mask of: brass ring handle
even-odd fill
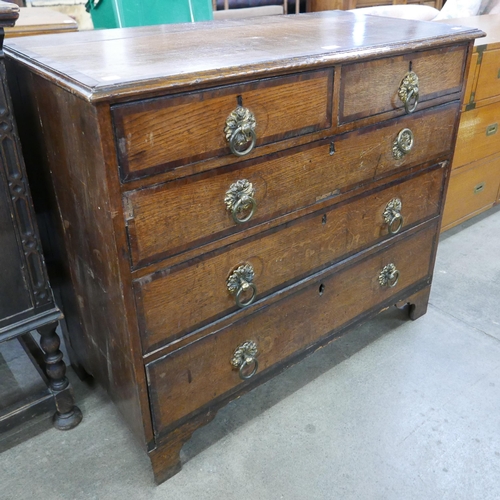
[[[236,304],[239,308],[243,308],[253,303],[257,294],[257,289],[255,284],[242,281],[241,285],[238,290],[235,296],[235,300]],[[250,298],[246,301],[241,301],[241,295],[250,289],[252,290],[252,294]]]
[[[255,117],[250,110],[239,105],[235,110],[233,110],[226,120],[224,131],[227,140],[229,144],[230,149],[233,154],[240,157],[249,154],[255,146],[257,138],[255,130],[256,126],[256,122]],[[249,144],[246,148],[242,149],[248,142]]]
[[[403,221],[403,216],[400,214],[395,214],[389,222],[388,225],[388,230],[389,234],[394,235],[398,233],[401,229],[403,225],[404,219]],[[399,224],[395,227],[393,226],[396,221]]]
[[[402,158],[412,150],[414,143],[414,137],[413,133],[409,128],[405,128],[400,131],[398,135],[393,144],[392,153],[393,151],[393,157],[398,160]]]
[[[402,80],[400,86],[398,90],[398,94],[400,99],[403,103],[405,108],[406,113],[410,114],[410,113],[414,112],[417,107],[419,100],[419,81],[418,77],[414,71],[409,71]]]
[[[233,219],[236,223],[241,224],[246,222],[250,220],[253,216],[257,207],[256,200],[252,196],[248,196],[244,195],[237,201],[231,209],[231,214]],[[239,213],[249,208],[250,206],[250,212],[245,216],[241,218],[237,217]]]
[[[246,179],[241,179],[231,185],[229,189],[226,191],[224,201],[227,210],[230,211],[233,219],[238,225],[249,221],[253,216],[257,207],[257,203],[254,197],[255,195],[255,190],[251,182]],[[239,214],[248,210],[251,211],[245,216],[240,217]]]
[[[403,225],[404,221],[403,217],[401,213],[402,207],[402,201],[398,198],[393,198],[387,205],[384,211],[383,216],[384,221],[387,225],[389,234],[394,235],[398,233],[401,229]],[[393,225],[397,222],[397,226]]]
[[[404,103],[405,110],[408,114],[412,113],[416,110],[419,100],[419,94],[418,89],[411,89],[408,93],[407,98]],[[410,108],[410,104],[413,100],[413,104]]]
[[[379,275],[378,279],[380,286],[386,286],[392,288],[396,286],[398,282],[400,274],[393,263],[390,263],[383,268]]]
[[[236,305],[240,308],[246,307],[253,303],[257,294],[257,287],[253,282],[255,275],[253,267],[249,264],[243,264],[233,271],[227,280],[227,288],[229,292],[235,296]],[[245,301],[241,301],[241,295],[249,290],[252,291],[251,297]]]
[[[239,375],[242,380],[247,380],[254,376],[258,369],[258,361],[257,359],[258,351],[256,343],[252,341],[246,341],[236,349],[231,360],[231,365],[239,370]],[[253,364],[254,365],[251,373],[245,375],[244,368]]]
[[[238,127],[231,136],[229,140],[229,145],[231,152],[235,155],[240,157],[248,154],[252,151],[255,146],[257,137],[255,132],[252,128],[246,129],[242,127]],[[238,147],[243,145],[248,142],[250,143],[246,149],[242,150],[237,149]]]
[[[255,358],[251,357],[247,357],[240,366],[239,369],[239,375],[241,379],[246,380],[250,379],[257,372],[258,368],[258,360]],[[245,375],[243,371],[246,366],[251,364],[252,362],[254,365],[254,367],[250,374]]]

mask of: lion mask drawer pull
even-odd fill
[[[398,282],[399,278],[399,272],[396,267],[393,263],[390,263],[384,267],[380,273],[378,279],[380,286],[386,286],[391,288],[395,287]]]
[[[226,192],[224,202],[228,211],[230,211],[233,219],[237,224],[241,224],[250,220],[254,214],[257,207],[257,204],[255,198],[255,190],[251,182],[245,179],[242,179],[232,184]],[[243,212],[248,212],[246,216],[240,216]]]
[[[387,205],[384,211],[383,216],[384,221],[387,225],[389,234],[394,235],[398,233],[401,229],[404,221],[401,213],[402,207],[402,203],[400,199],[394,197]]]
[[[413,112],[416,110],[419,100],[419,81],[418,77],[415,72],[411,71],[406,74],[401,82],[398,92],[399,98],[404,104],[405,110],[408,114]]]
[[[239,370],[239,375],[242,380],[250,379],[258,371],[258,361],[257,359],[258,351],[256,343],[252,341],[246,341],[236,349],[231,360],[231,363],[233,367]],[[248,374],[244,374],[244,368],[254,365],[252,371]]]
[[[229,277],[227,280],[227,288],[231,294],[235,295],[236,305],[241,308],[245,307],[251,304],[255,299],[257,292],[256,286],[253,282],[255,274],[253,267],[249,264],[243,264],[238,267]],[[251,295],[249,299],[245,301],[242,301],[242,295],[248,291],[251,291]]]
[[[255,133],[256,122],[255,117],[250,110],[242,106],[238,106],[235,110],[233,110],[226,120],[226,124],[224,130],[231,152],[235,155],[240,157],[249,154],[255,146],[256,142],[256,131]]]
[[[393,148],[392,149],[393,153],[393,157],[398,160],[402,158],[412,150],[414,143],[414,136],[412,132],[409,128],[404,128],[406,129],[401,130],[398,135],[393,144]]]

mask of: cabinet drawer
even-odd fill
[[[423,52],[402,56],[346,65],[342,68],[340,110],[339,122],[344,123],[404,107],[403,103],[398,96],[398,90],[403,79],[410,69],[419,77],[419,102],[461,91],[466,52],[464,47],[454,47]]]
[[[392,172],[435,159],[449,153],[455,120],[459,111],[459,102],[454,102],[444,106],[353,132],[270,156],[265,162],[251,161],[196,176],[126,193],[124,201],[133,266],[138,267],[241,230],[247,227],[314,204],[349,190],[361,183],[385,176]],[[256,205],[255,214],[249,222],[240,225],[234,221],[224,202],[227,190],[239,180],[247,180],[253,185]],[[413,131],[414,145],[410,152],[399,160],[393,156],[393,145],[399,133],[406,127]]]
[[[500,96],[500,49],[498,50],[486,50],[483,54],[476,91],[475,100],[478,101],[496,96]]]
[[[433,223],[410,237],[400,239],[395,243],[373,255],[341,269],[334,267],[325,271],[307,286],[281,300],[221,329],[209,333],[199,340],[146,365],[150,389],[154,428],[156,433],[214,400],[238,387],[242,383],[237,370],[231,368],[231,360],[237,347],[248,340],[257,344],[259,365],[256,377],[262,372],[305,348],[331,332],[349,323],[365,312],[382,305],[408,287],[428,277],[431,271],[430,266],[436,235],[436,224]],[[399,279],[394,287],[380,286],[379,276],[383,268],[392,262],[399,272]]]
[[[500,119],[500,105],[497,103],[467,111],[461,115],[453,163],[453,168],[457,168],[472,162],[500,152],[500,133],[499,129]]]
[[[452,171],[449,184],[443,218],[443,231],[493,206],[496,200],[500,183],[500,156],[496,156],[490,159],[477,162],[457,170]]]
[[[235,245],[216,255],[209,255],[193,264],[167,268],[138,280],[134,284],[143,348],[146,352],[208,323],[221,316],[237,309],[235,295],[229,292],[227,286],[228,277],[241,265],[251,265],[254,275],[253,283],[256,289],[246,294],[242,292],[241,301],[246,302],[251,298],[260,299],[276,289],[325,267],[345,255],[349,255],[373,244],[389,234],[387,223],[384,219],[384,213],[390,201],[397,198],[402,203],[403,230],[431,217],[439,215],[445,168],[437,168],[432,171],[391,186],[365,197],[302,218],[277,230],[271,230],[250,241]],[[399,219],[392,222],[392,228],[396,233],[399,228]]]
[[[332,114],[333,69],[323,70],[191,93],[148,100],[115,106],[112,110],[120,169],[123,181],[165,171],[185,164],[231,154],[224,130],[228,116],[240,104],[251,111],[255,118],[256,152],[252,152],[250,156],[258,156],[258,146],[332,127]],[[232,155],[236,161],[239,156]]]

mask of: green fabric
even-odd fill
[[[212,0],[207,0],[90,0],[86,6],[90,12],[95,29],[106,28],[114,28],[163,24],[212,20]]]

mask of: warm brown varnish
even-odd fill
[[[180,471],[180,448],[196,429],[211,420],[219,408],[391,304],[410,304],[410,317],[416,319],[426,312],[442,210],[472,41],[482,33],[474,29],[338,12],[248,20],[110,30],[17,40],[7,48],[19,116],[30,170],[39,173],[45,194],[54,192],[49,204],[62,239],[60,273],[67,278],[64,300],[72,364],[90,373],[106,388],[150,456],[157,483]],[[240,103],[256,116],[256,148],[241,158],[231,153],[223,130],[228,116]],[[248,222],[236,224],[223,201],[232,183],[246,179],[255,187],[256,212]],[[226,286],[229,275],[242,264],[252,264],[257,295],[254,303],[239,309]],[[257,342],[259,369],[247,382],[240,379],[230,360],[241,343],[251,340]],[[401,81],[411,67],[419,75],[421,100],[414,113],[408,114],[395,98]],[[390,234],[383,215],[389,201],[400,199],[403,224],[398,234]],[[392,151],[398,134],[405,129],[413,131],[413,147],[398,159]],[[398,268],[399,280],[393,288],[379,284],[380,271],[391,262]]]

